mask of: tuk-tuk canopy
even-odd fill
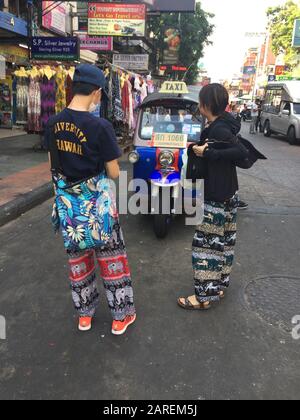
[[[199,104],[198,95],[193,92],[187,94],[179,95],[173,94],[155,93],[148,96],[144,101],[141,106],[142,108],[162,106],[173,108],[171,107],[178,108],[187,107]]]
[[[170,93],[154,93],[148,96],[144,101],[141,106],[143,108],[147,108],[153,106],[162,106],[178,108],[184,107],[184,108],[188,107],[192,105],[199,105],[199,93],[201,88],[196,86],[188,86],[189,93],[178,94]]]

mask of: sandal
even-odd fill
[[[199,305],[194,305],[190,302],[189,298],[179,298],[177,302],[180,307],[186,310],[208,310],[212,307],[211,306],[210,302],[205,302],[197,304]],[[181,301],[184,300],[184,302]]]
[[[219,294],[220,299],[224,299],[225,297],[225,292],[223,291],[222,290]]]

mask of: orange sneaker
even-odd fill
[[[129,316],[126,317],[125,320],[121,321],[117,321],[115,320],[113,321],[112,330],[112,334],[117,335],[123,335],[126,331],[129,326],[133,324],[136,320],[136,313],[135,315]]]
[[[79,330],[82,331],[87,331],[91,330],[92,326],[92,317],[80,317],[79,320]]]

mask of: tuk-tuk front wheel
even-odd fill
[[[154,218],[154,230],[155,234],[158,239],[163,239],[167,236],[169,228],[171,221],[171,216],[167,215],[155,215]]]

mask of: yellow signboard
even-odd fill
[[[184,134],[170,133],[154,133],[152,139],[152,147],[163,148],[185,149],[187,147],[188,135]]]
[[[189,92],[186,83],[182,82],[164,82],[161,89],[160,88],[160,93],[175,94],[188,94]]]

